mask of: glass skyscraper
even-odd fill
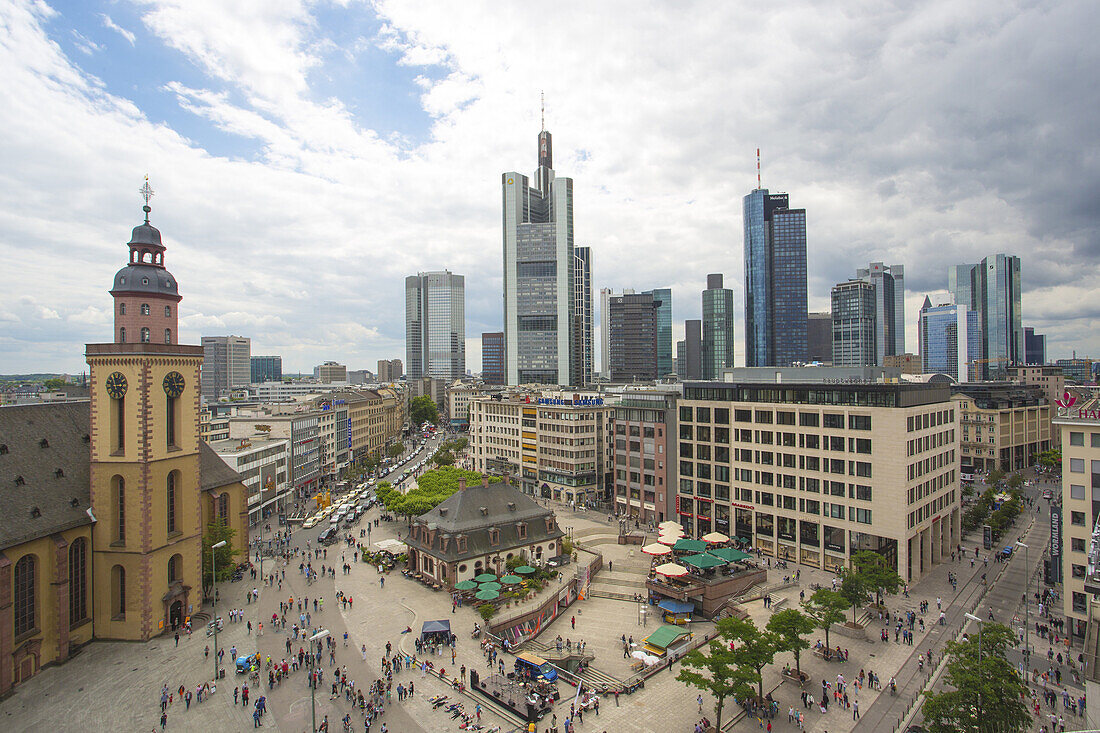
[[[505,357],[507,384],[529,383],[571,385],[583,372],[583,335],[577,336],[577,297],[574,287],[578,266],[574,245],[572,179],[556,177],[552,166],[551,134],[544,130],[539,133],[539,162],[532,187],[527,176],[514,171],[502,174]],[[589,274],[591,263],[586,261]]]
[[[464,276],[442,271],[422,273],[406,277],[406,371],[409,379],[421,379],[425,377],[444,379],[457,379],[465,376],[464,283]]]
[[[1018,257],[1004,254],[998,254],[985,258],[975,265],[958,265],[950,267],[948,273],[949,287],[956,304],[966,305],[976,312],[981,336],[978,377],[987,380],[1003,376],[1006,367],[1026,362],[1024,334],[1022,324],[1022,298],[1020,261]]]
[[[807,313],[806,216],[805,209],[790,209],[788,194],[770,194],[767,189],[756,189],[743,198],[745,295],[746,366],[787,366],[807,360]]]
[[[884,357],[905,354],[904,285],[904,269],[902,265],[886,265],[881,262],[871,262],[867,268],[857,269],[857,278],[870,283],[875,287],[875,358],[874,365],[881,366],[886,362]]]
[[[592,381],[594,365],[593,360],[593,305],[591,281],[591,247],[575,247],[574,264],[574,279],[573,283],[575,315],[573,373],[571,384],[578,386],[586,385]]]
[[[702,292],[702,341],[701,346],[702,380],[722,380],[722,369],[734,366],[734,336],[733,291],[723,287],[723,276],[719,274],[707,274],[707,289]]]
[[[944,373],[961,382],[972,381],[975,377],[975,360],[979,358],[981,343],[978,315],[966,305],[952,304],[933,306],[927,296],[920,311],[918,334],[922,371],[926,373]]]
[[[673,297],[671,288],[658,288],[646,292],[652,295],[657,304],[657,378],[663,378],[675,372],[673,360],[673,334],[672,330],[673,314]]]

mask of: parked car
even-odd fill
[[[325,545],[334,543],[337,539],[338,532],[335,527],[330,527],[322,532],[318,537],[318,542]]]

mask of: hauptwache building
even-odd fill
[[[175,278],[165,267],[161,233],[149,223],[147,202],[145,221],[132,230],[128,261],[113,281],[114,328],[110,342],[85,345],[90,378],[89,401],[0,407],[0,697],[47,665],[65,662],[78,648],[94,640],[146,640],[167,632],[189,615],[199,613],[203,601],[201,536],[204,528],[216,516],[236,530],[233,547],[247,547],[247,492],[239,477],[199,438],[200,346],[178,344],[177,309],[181,298]]]

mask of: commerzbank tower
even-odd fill
[[[592,380],[592,304],[590,247],[574,247],[573,198],[572,178],[556,177],[553,169],[551,134],[544,129],[538,134],[538,163],[533,182],[525,175],[513,171],[502,174],[505,362],[506,382],[510,385],[531,383],[582,387]]]

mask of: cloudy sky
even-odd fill
[[[787,2],[361,2],[354,0],[10,0],[0,4],[0,284],[0,372],[81,371],[83,343],[110,340],[110,278],[125,260],[130,228],[141,221],[139,189],[147,173],[154,189],[152,222],[165,234],[168,266],[181,284],[181,343],[227,333],[251,336],[254,354],[282,354],[286,372],[334,359],[372,371],[378,358],[404,357],[403,277],[421,270],[446,268],[466,276],[468,368],[480,369],[480,332],[501,328],[500,172],[535,168],[540,89],[544,91],[558,174],[574,177],[576,242],[594,247],[593,287],[673,287],[678,338],[685,318],[698,318],[706,273],[722,271],[736,292],[739,364],[744,360],[741,197],[755,186],[757,148],[762,148],[764,185],[808,210],[810,310],[828,310],[828,289],[874,259],[906,265],[908,349],[916,352],[915,314],[925,294],[944,298],[947,266],[1003,251],[1023,258],[1024,322],[1048,334],[1048,356],[1100,355],[1100,163],[1095,4],[1083,1]]]

